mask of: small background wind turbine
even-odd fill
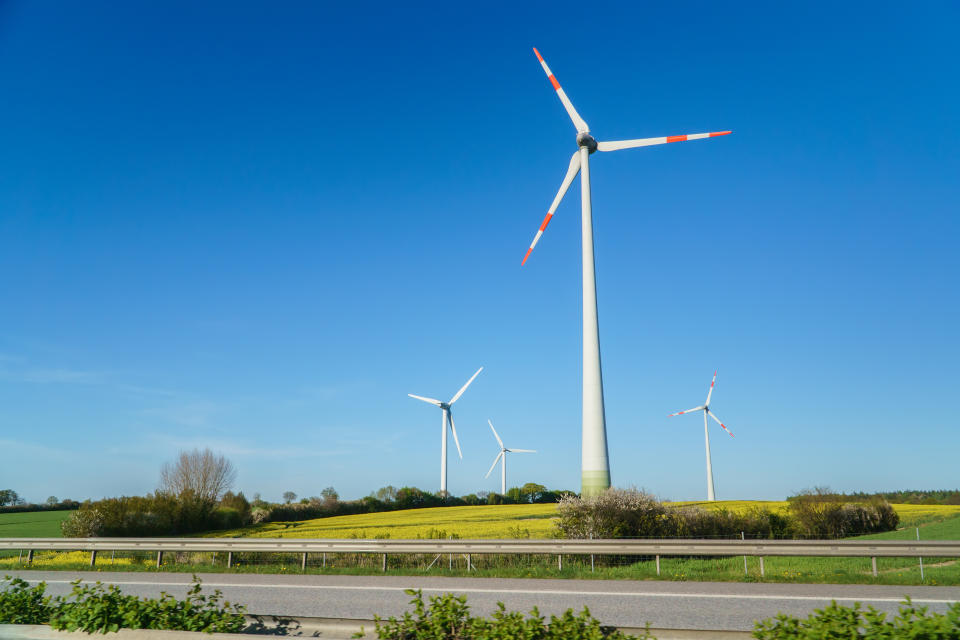
[[[488,423],[498,444],[500,449],[485,477],[487,479],[495,467],[498,461],[502,461],[501,476],[501,495],[505,495],[506,487],[506,473],[505,469],[506,463],[506,453],[536,453],[536,450],[514,449],[506,448],[503,443],[492,424],[488,418]]]
[[[581,176],[582,286],[583,339],[582,376],[582,493],[585,497],[600,494],[610,486],[610,476],[605,419],[599,336],[591,201],[589,156],[597,151],[603,152],[722,136],[732,132],[726,131],[604,142],[598,141],[591,135],[589,127],[576,110],[539,52],[534,48],[536,56],[577,131],[576,140],[578,149],[571,157],[567,172],[560,187],[521,264],[526,262],[578,172]]]
[[[732,438],[733,436],[732,432],[710,411],[709,406],[717,375],[716,369],[710,385],[705,405],[671,414],[667,417],[671,417],[698,411],[702,411],[704,416],[706,459],[706,464],[708,499],[710,501],[715,501],[715,496],[710,447],[708,424],[708,416],[718,423]]]
[[[463,394],[468,387],[484,368],[482,366],[460,389],[448,402],[443,402],[436,399],[409,394],[408,396],[434,405],[442,409],[441,455],[441,470],[440,491],[443,496],[447,496],[447,425],[448,419],[459,456],[462,460],[462,453],[458,439],[452,415],[451,407]]]

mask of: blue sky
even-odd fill
[[[733,130],[722,138],[592,156],[592,174],[600,320],[613,484],[643,487],[669,499],[701,499],[705,494],[702,424],[697,416],[666,419],[666,414],[702,403],[714,368],[721,370],[712,406],[737,436],[711,431],[718,498],[779,498],[814,484],[849,490],[956,487],[958,339],[958,83],[955,3],[589,3],[424,3],[32,3],[5,1],[0,4],[0,441],[0,483],[31,499],[138,494],[155,488],[161,464],[183,448],[210,446],[237,464],[240,489],[275,500],[287,489],[307,497],[332,484],[346,497],[358,497],[387,484],[438,488],[439,412],[405,394],[449,397],[481,365],[486,368],[455,408],[465,460],[450,459],[450,489],[457,494],[498,488],[498,477],[482,478],[497,450],[485,421],[490,417],[508,444],[540,451],[511,460],[509,482],[578,488],[580,444],[580,282],[578,193],[575,185],[525,267],[519,262],[558,187],[575,144],[574,130],[530,49],[536,45],[599,140]]]

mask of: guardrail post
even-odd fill
[[[473,570],[472,563],[471,554],[466,554],[467,564],[467,570],[469,571]]]
[[[327,564],[327,560],[326,557],[327,555],[325,551],[322,555],[322,564],[323,568],[326,568]]]
[[[919,565],[920,569],[921,581],[922,583],[924,580],[924,570],[922,556],[919,556]],[[919,532],[919,528],[917,526],[916,531],[916,537],[919,542],[920,539]]]
[[[872,573],[873,577],[878,577],[877,560],[876,556],[872,556],[874,557],[871,557],[872,565]]]
[[[764,577],[765,575],[764,560],[763,556],[760,556],[759,559],[760,567],[760,571],[761,577]]]
[[[382,572],[386,572],[387,568],[387,554],[385,553],[383,554],[382,555]]]
[[[28,565],[32,564],[33,557],[34,553],[34,549],[30,549],[29,551],[28,549],[27,559],[27,563]]]
[[[558,554],[558,570],[561,571],[563,570],[562,559],[562,554]]]
[[[657,576],[661,576],[660,558],[659,554],[655,556],[656,568],[656,572]]]
[[[301,572],[304,572],[306,568],[307,558],[307,553],[303,551],[301,559]]]
[[[163,556],[163,551],[161,550],[157,552],[156,566],[158,569],[162,566]]]
[[[227,568],[232,568],[233,562],[233,553],[232,551],[228,551],[227,564]]]
[[[745,555],[743,556],[744,566],[744,570],[745,576],[749,574],[748,573],[747,556]],[[741,540],[745,540],[745,534],[742,530],[741,535]]]
[[[91,550],[90,556],[89,565],[91,568],[95,566],[97,551],[95,550]]]

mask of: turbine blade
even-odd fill
[[[734,437],[734,435],[711,411],[706,413],[714,420],[732,437]]]
[[[570,162],[567,173],[556,196],[545,217],[522,261],[521,266],[523,266],[545,230],[555,211],[580,169],[580,157],[579,150],[573,154]]]
[[[455,426],[452,415],[452,411],[448,410],[448,417],[452,433],[458,452],[459,457],[462,459],[462,453],[461,448],[459,443]]]
[[[695,408],[694,408],[683,411],[678,412],[676,413],[670,414],[666,417],[671,417],[702,410],[705,409],[705,406],[700,406]]]
[[[449,403],[451,405],[457,401],[465,391],[467,388],[479,374],[483,369],[481,366],[477,371],[463,386],[452,398]]]
[[[630,148],[655,145],[721,136],[730,134],[731,130],[718,132],[702,133],[682,135],[628,140],[604,142],[599,142],[597,148],[600,151],[612,151]]]
[[[441,406],[442,405],[441,401],[435,399],[423,397],[412,394],[408,394],[408,396],[437,406]]]
[[[707,400],[706,398],[705,406],[709,406],[710,401],[714,387],[717,376],[718,370],[715,370],[708,393]]]
[[[536,450],[514,449],[507,449],[505,450],[509,452],[520,453],[536,453]]]
[[[494,469],[502,456],[505,454],[501,450],[495,458],[493,462],[493,463],[484,478],[488,478],[490,474]]]
[[[504,447],[503,443],[492,424],[492,423],[488,418],[488,423],[493,432],[494,435],[501,449],[505,448]]]
[[[589,127],[576,111],[571,102],[539,52],[535,47],[533,50],[541,64],[563,105],[579,133],[588,132]]]

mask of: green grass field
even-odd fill
[[[64,511],[47,511],[20,513],[6,513],[0,514],[0,538],[23,537],[61,537],[60,524],[73,512],[65,509]]]

